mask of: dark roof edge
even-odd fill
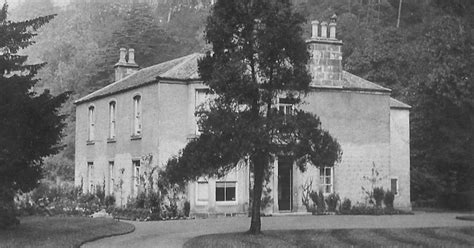
[[[411,106],[396,99],[391,97],[390,100],[390,108],[393,109],[403,109],[408,110],[412,108]]]
[[[157,83],[168,83],[164,81],[170,81],[176,83],[182,82],[182,84],[188,84],[194,82],[202,82],[202,80],[198,79],[186,79],[166,78],[157,76],[155,80],[150,81],[137,85],[120,90],[105,94],[102,95],[98,95],[87,99],[82,100],[80,99],[75,101],[74,104],[77,105],[95,100],[117,94],[121,93],[138,88],[149,85]]]
[[[369,92],[376,92],[390,94],[391,92],[391,90],[382,88],[382,89],[362,88],[356,87],[352,87],[334,86],[330,86],[312,85],[314,86],[310,86],[310,88],[315,89],[327,90],[342,91],[350,91]]]

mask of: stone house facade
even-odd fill
[[[395,191],[395,208],[410,209],[409,106],[390,97],[390,90],[342,70],[342,41],[336,39],[336,23],[312,22],[312,36],[307,42],[311,57],[309,68],[313,78],[310,91],[300,106],[292,106],[280,100],[279,109],[296,107],[316,114],[320,117],[322,124],[339,142],[343,151],[342,160],[332,168],[318,168],[311,166],[302,174],[290,159],[275,156],[272,173],[265,187],[270,201],[265,211],[270,213],[307,211],[302,203],[303,186],[311,184],[314,190],[321,190],[326,194],[336,192],[342,198],[348,198],[354,203],[366,203],[366,193],[362,190],[377,186]],[[124,204],[128,197],[136,196],[140,190],[140,176],[146,176],[152,167],[163,167],[171,156],[176,155],[186,144],[188,140],[199,134],[194,113],[197,107],[208,98],[206,87],[199,78],[196,61],[203,55],[196,53],[142,69],[134,61],[134,50],[121,49],[119,62],[115,66],[115,82],[76,101],[76,126],[75,185],[82,185],[84,190],[93,190],[98,186],[103,187],[108,194],[115,194],[118,204]],[[191,204],[191,212],[195,214],[235,214],[248,212],[252,175],[244,164],[223,178],[202,178],[187,185],[186,196]]]

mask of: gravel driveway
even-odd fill
[[[246,217],[230,217],[224,218],[150,222],[130,222],[136,226],[135,232],[125,235],[102,239],[97,241],[85,244],[83,247],[131,247],[135,248],[142,247],[181,247],[190,238],[202,235],[215,233],[244,232],[249,228],[250,223],[250,219]],[[377,216],[346,216],[342,215],[332,216],[286,216],[262,217],[262,230],[307,229],[342,229],[365,228],[393,228],[438,227],[461,226],[474,226],[474,221],[466,221],[454,219],[461,214],[451,213],[425,213],[419,212],[413,215]]]

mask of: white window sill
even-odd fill
[[[216,201],[216,205],[226,206],[237,205],[238,205],[238,202],[236,201]]]
[[[208,201],[196,201],[196,206],[207,206],[208,205]]]

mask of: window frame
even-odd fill
[[[133,109],[132,110],[133,114],[132,119],[132,137],[141,137],[143,132],[142,127],[143,120],[142,105],[142,98],[141,94],[134,94],[133,98],[132,99],[132,105]]]
[[[196,196],[195,201],[196,205],[207,205],[209,201],[209,196],[210,196],[209,192],[210,186],[209,186],[210,184],[208,180],[201,179],[201,180],[196,181],[195,186],[196,184],[195,193]],[[207,184],[207,200],[200,200],[199,197],[199,184]]]
[[[93,178],[94,180],[94,162],[92,161],[88,161],[87,164],[87,187],[88,193],[94,193],[95,191],[95,184]]]
[[[291,99],[279,97],[278,99],[277,108],[278,111],[283,113],[285,116],[290,115],[294,115],[296,109],[294,101],[293,104],[291,100]],[[287,112],[290,111],[290,113]]]
[[[133,160],[132,161],[132,195],[136,197],[138,194],[140,183],[140,170],[141,164],[139,159],[135,159]]]
[[[117,101],[115,100],[111,100],[109,103],[109,128],[108,141],[114,141],[116,138],[116,125]]]
[[[322,187],[322,191],[324,195],[328,195],[334,193],[334,167],[329,167],[325,166],[327,167],[320,167],[320,173],[319,171],[320,181],[320,186]],[[327,186],[331,187],[330,188],[330,192],[326,192]],[[329,178],[330,183],[328,184],[325,179],[326,179]],[[326,172],[328,170],[330,171],[330,175],[328,176]]]
[[[112,160],[108,162],[109,179],[108,184],[109,188],[108,189],[108,195],[114,195],[115,191],[114,189],[115,187],[115,164]]]
[[[234,205],[238,204],[238,182],[236,181],[216,181],[215,188],[215,201],[217,205]],[[235,193],[234,191],[235,196],[235,200],[225,200],[227,198],[226,195],[227,183],[234,183],[235,185]],[[217,198],[217,184],[220,183],[224,183],[224,197],[224,201],[218,201]]]
[[[195,88],[194,94],[195,92],[194,107],[194,113],[196,113],[198,111],[202,104],[203,104],[208,100],[208,96],[210,93],[210,89],[208,88]],[[199,117],[197,116],[195,116],[195,126],[196,124],[195,131],[195,135],[197,136],[201,134],[203,130],[200,127],[198,123],[199,121]],[[200,98],[200,94],[203,94],[204,96],[202,99]],[[204,101],[200,102],[203,98]]]
[[[95,137],[95,129],[96,115],[95,106],[93,105],[89,105],[87,109],[88,109],[88,133],[87,142],[90,143],[94,143]]]
[[[394,196],[398,196],[400,193],[399,185],[399,181],[398,177],[391,177],[390,180],[390,191],[395,194],[394,195]],[[394,192],[392,190],[392,180],[396,180],[396,186],[395,184],[396,190],[396,192]]]

